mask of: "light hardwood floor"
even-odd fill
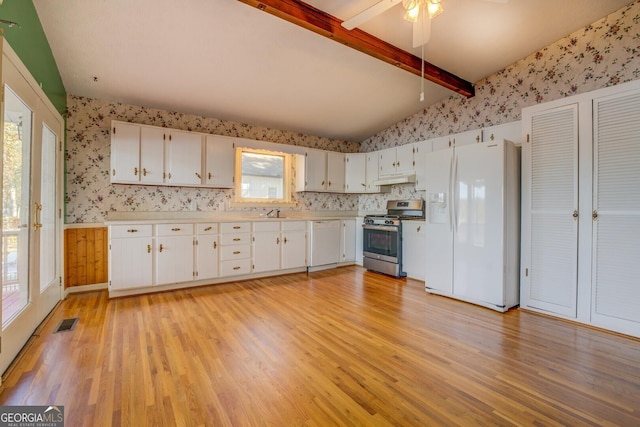
[[[108,300],[106,292],[73,294],[59,306],[3,382],[0,404],[64,404],[67,426],[131,425],[293,426],[360,425],[374,426],[475,425],[640,425],[640,341],[515,309],[505,314],[425,293],[419,281],[391,279],[353,266],[309,274],[299,274],[157,294]],[[74,331],[51,334],[61,318],[80,317]]]

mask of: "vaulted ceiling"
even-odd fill
[[[237,0],[68,0],[33,0],[69,94],[158,108],[350,141],[361,141],[444,98],[461,95],[431,82],[425,84],[425,102],[419,102],[421,78],[400,68],[355,50]],[[462,79],[473,83],[627,4],[631,0],[512,0],[505,4],[481,0],[443,0],[444,12],[433,20],[431,41],[423,49],[426,61]],[[411,47],[412,25],[402,19],[402,7],[398,5],[361,26],[362,30],[419,58],[421,51]],[[309,4],[341,20],[345,20],[374,4],[379,0],[307,0]]]

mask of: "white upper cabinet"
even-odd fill
[[[162,184],[165,182],[164,160],[164,143],[167,138],[167,129],[147,126],[142,126],[140,138],[140,183],[145,184]]]
[[[111,182],[116,183],[139,183],[140,179],[140,125],[120,122],[114,122],[111,129]]]
[[[296,191],[336,192],[340,193],[344,192],[345,180],[345,156],[343,153],[312,149],[306,149],[304,154],[296,155]]]
[[[367,157],[366,153],[349,153],[345,155],[345,193],[362,193],[366,192],[366,169]]]
[[[522,127],[520,121],[516,121],[485,128],[483,130],[483,142],[489,142],[503,140],[508,140],[517,143],[521,143]]]
[[[414,148],[413,144],[406,144],[401,146],[384,149],[379,151],[379,177],[408,173],[414,172],[414,163],[413,152]]]
[[[478,143],[483,142],[482,135],[482,129],[477,129],[469,131],[463,132],[453,135],[449,138],[452,140],[452,145],[457,146],[461,146],[474,144]]]
[[[344,193],[345,189],[345,154],[343,153],[329,151],[326,152],[327,158],[326,180],[327,184],[326,188],[327,192]]]
[[[168,139],[165,143],[166,147],[166,170],[168,183],[172,185],[193,186],[197,186],[202,185],[202,134],[172,130],[169,135]]]
[[[426,166],[426,157],[427,153],[432,151],[432,144],[431,140],[426,140],[414,144],[414,155],[415,171],[416,175],[415,180],[415,184],[416,190],[426,190],[425,170]]]
[[[375,181],[379,179],[379,159],[378,152],[370,152],[366,154],[366,172],[365,176],[366,186],[366,193],[375,193],[380,192],[380,186],[374,184]]]
[[[432,151],[436,151],[443,150],[449,148],[452,144],[452,140],[451,136],[446,135],[448,136],[444,136],[431,139]]]
[[[205,186],[219,188],[234,188],[235,156],[235,146],[233,138],[216,135],[206,135],[205,146],[205,159],[204,174],[203,178]]]

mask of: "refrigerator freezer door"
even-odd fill
[[[455,223],[454,247],[453,294],[464,299],[475,300],[498,306],[504,306],[504,252],[503,248],[504,236],[504,141],[496,143],[470,145],[456,148],[455,153],[454,194],[454,209],[453,216]]]
[[[446,149],[427,153],[425,167],[425,178],[428,207],[428,214],[425,226],[426,247],[425,270],[425,287],[427,291],[451,295],[453,287],[453,236],[451,220],[451,206],[449,194],[451,190],[452,149]]]

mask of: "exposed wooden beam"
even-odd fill
[[[341,26],[342,21],[337,18],[298,0],[237,0],[252,6],[340,43],[419,76],[421,76],[421,58],[417,57],[359,29],[348,30]],[[425,61],[424,66],[424,78],[467,97],[475,96],[473,84],[451,73]]]

